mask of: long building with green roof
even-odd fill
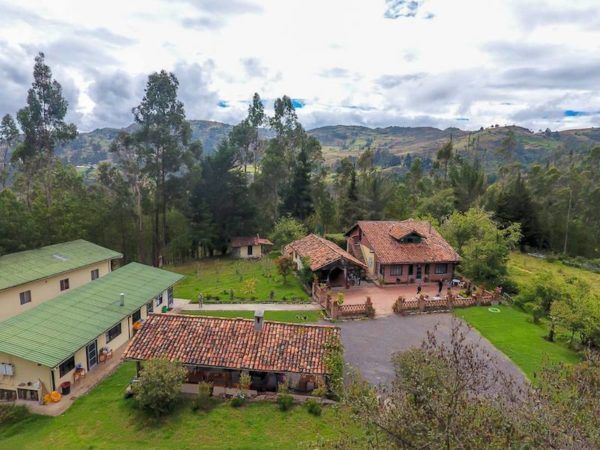
[[[112,271],[114,261],[123,257],[120,253],[81,239],[73,241],[0,256],[0,320],[19,314],[35,307],[40,304],[74,288],[81,286]]]
[[[159,313],[173,302],[172,287],[183,275],[136,263],[131,263],[102,277],[41,304],[27,311],[0,322],[0,398],[27,396],[39,400],[43,392],[54,390],[65,381],[74,382],[74,371],[85,372],[96,368],[103,348],[107,353],[126,344],[132,336],[137,322],[142,322],[151,313]],[[18,392],[25,390],[22,386],[29,386],[28,390],[38,392]]]

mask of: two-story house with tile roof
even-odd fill
[[[453,277],[455,267],[460,261],[460,256],[429,222],[409,219],[402,221],[359,221],[346,233],[347,241],[347,250],[367,265],[369,274],[374,278],[386,283],[412,283],[447,280]]]

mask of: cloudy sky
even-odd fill
[[[148,73],[162,69],[173,71],[180,81],[180,95],[189,118],[236,122],[244,116],[251,94],[259,91],[268,108],[274,98],[286,94],[293,98],[306,128],[332,124],[458,127],[469,130],[492,124],[518,124],[534,129],[561,129],[600,125],[600,0],[533,1],[517,0],[143,0],[66,1],[0,0],[0,114],[13,113],[24,105],[35,54],[42,50],[70,103],[70,118],[82,131],[107,126],[122,127],[132,122],[131,108],[140,102]]]

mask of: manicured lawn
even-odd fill
[[[214,258],[197,261],[167,268],[186,276],[175,287],[174,293],[175,297],[197,301],[199,293],[203,295],[206,302],[238,303],[243,302],[307,302],[309,297],[303,289],[300,282],[294,275],[290,275],[285,282],[278,272],[272,255],[259,260],[253,261],[225,258]]]
[[[321,311],[265,311],[265,320],[293,323],[313,323],[317,322],[323,318]],[[186,311],[182,314],[218,317],[233,318],[241,318],[252,319],[254,316],[254,311]]]
[[[172,415],[156,423],[134,408],[133,400],[123,400],[123,391],[135,372],[133,364],[125,362],[113,375],[105,380],[90,393],[76,400],[69,410],[59,417],[32,416],[16,424],[0,426],[0,446],[3,450],[18,449],[144,448],[306,448],[315,448],[320,440],[336,439],[348,433],[359,437],[360,429],[356,426],[352,426],[345,411],[332,407],[325,407],[321,417],[311,416],[303,406],[294,406],[289,412],[280,412],[274,403],[250,403],[236,410],[225,401],[208,413],[193,413],[188,402],[184,402]]]
[[[534,381],[534,374],[541,369],[545,362],[557,362],[576,363],[581,359],[575,351],[569,349],[564,342],[552,343],[543,338],[548,334],[547,325],[543,323],[538,325],[533,323],[530,315],[523,312],[516,307],[506,306],[497,306],[499,313],[490,312],[488,307],[474,307],[455,310],[455,314],[465,320],[476,329],[497,348],[508,356],[516,365],[520,367],[530,379]]]
[[[595,290],[600,290],[600,274],[595,273],[587,270],[568,266],[559,261],[551,262],[545,259],[537,258],[524,254],[515,252],[510,256],[508,267],[510,277],[516,282],[518,286],[524,286],[530,281],[535,274],[542,271],[551,273],[554,276],[566,279],[575,277],[585,281]]]

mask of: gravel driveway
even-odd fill
[[[449,343],[452,314],[424,314],[422,315],[402,316],[392,315],[372,320],[349,321],[341,322],[337,324],[341,329],[342,340],[344,345],[346,362],[359,370],[366,379],[375,384],[385,383],[391,381],[394,375],[391,358],[394,353],[419,346],[426,337],[426,332],[438,324],[437,336]],[[495,357],[496,363],[501,370],[521,382],[525,380],[524,375],[509,359],[476,331],[472,329],[467,336],[468,341],[476,343]]]

